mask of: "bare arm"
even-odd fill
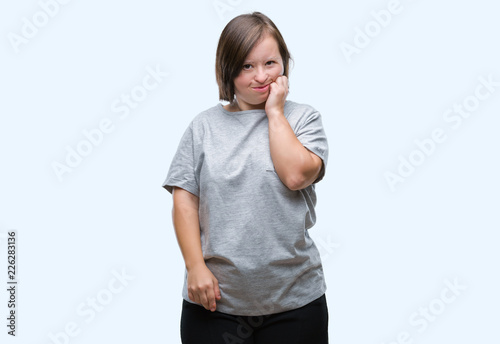
[[[273,114],[268,114],[270,151],[274,166],[278,175],[284,184],[291,190],[297,190],[305,188],[314,182],[318,176],[321,170],[323,161],[317,155],[306,149],[298,139],[290,126],[288,121],[282,112],[277,112]]]
[[[182,188],[173,187],[173,199],[172,218],[177,240],[183,256],[188,274],[188,295],[191,300],[201,304],[207,309],[215,311],[216,307],[216,299],[220,300],[221,297],[217,279],[206,266],[202,252],[200,236],[199,218],[198,214],[199,208],[199,198]]]
[[[188,270],[197,265],[204,263],[201,246],[199,220],[198,214],[199,198],[182,188],[174,187],[172,192],[173,198],[172,219],[177,238],[186,266]]]
[[[291,190],[300,190],[312,184],[317,178],[321,170],[323,162],[317,155],[305,148],[295,135],[288,121],[284,115],[284,106],[288,91],[288,77],[281,75],[270,86],[270,94],[266,102],[265,109],[269,125],[269,140],[271,157],[277,173],[281,181]]]

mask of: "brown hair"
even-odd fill
[[[260,41],[264,34],[269,33],[276,41],[278,45],[281,57],[283,61],[284,74],[288,79],[289,64],[289,60],[293,60],[288,50],[285,42],[280,32],[273,22],[266,16],[258,11],[253,13],[240,15],[232,19],[222,31],[218,44],[216,55],[216,64],[215,68],[217,81],[219,89],[219,100],[233,102],[235,92],[233,79],[238,76],[242,69],[244,61],[256,43]]]

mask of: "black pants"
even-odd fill
[[[284,312],[269,315],[253,316],[241,316],[231,315],[217,311],[212,312],[199,305],[183,300],[181,320],[181,338],[183,344],[328,344],[328,312],[325,294],[312,302],[300,308]]]

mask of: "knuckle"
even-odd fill
[[[194,285],[193,285],[187,288],[190,290],[194,292],[197,292],[204,291],[209,288],[209,284],[205,283],[200,284]]]

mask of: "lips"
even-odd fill
[[[267,84],[267,85],[260,87],[253,87],[254,90],[260,92],[264,92],[268,90],[270,84]]]

